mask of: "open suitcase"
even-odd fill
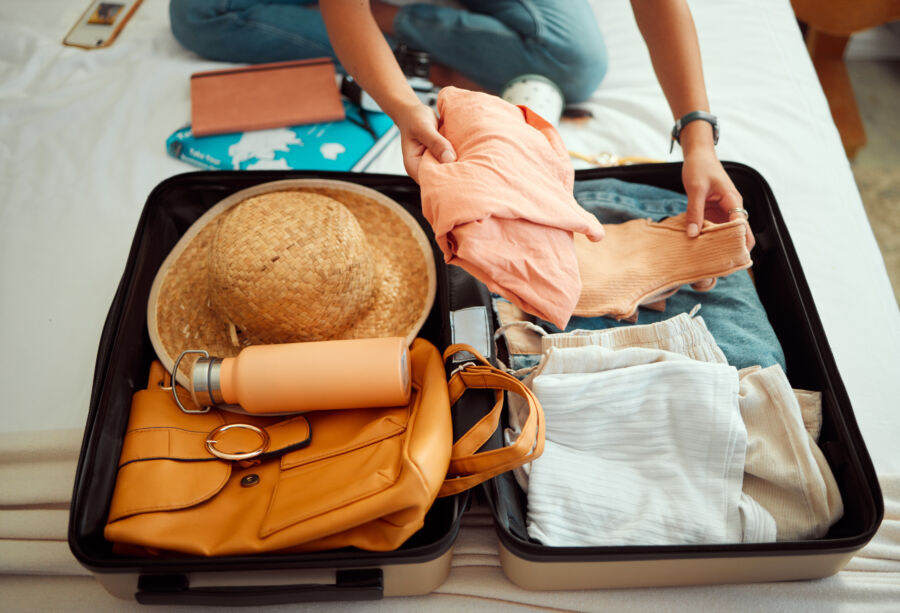
[[[759,582],[820,578],[837,573],[874,535],[884,515],[881,492],[807,284],[774,196],[762,176],[745,165],[725,162],[725,167],[742,196],[757,243],[752,253],[755,288],[784,350],[791,387],[822,391],[823,428],[818,442],[833,472],[844,501],[844,517],[821,539],[757,544],[549,548],[529,540],[523,530],[525,506],[522,493],[510,474],[500,475],[485,486],[494,515],[501,563],[507,578],[524,588],[540,590]],[[612,177],[682,192],[679,164],[662,164],[578,172],[576,179]]]
[[[429,593],[449,575],[452,550],[469,494],[438,499],[427,515],[424,527],[394,552],[372,552],[350,549],[320,552],[211,557],[146,558],[117,555],[103,536],[132,395],[144,381],[154,354],[145,325],[148,294],[157,269],[180,236],[204,212],[229,194],[260,183],[282,179],[323,178],[351,181],[379,190],[405,207],[424,227],[417,186],[406,177],[358,174],[282,171],[198,172],[175,176],[159,184],[147,199],[122,278],[107,317],[98,350],[91,401],[70,511],[69,542],[73,554],[115,596],[150,604],[267,604],[322,600],[357,600]],[[844,517],[824,538],[812,541],[708,546],[549,548],[530,541],[523,531],[525,509],[523,496],[510,475],[502,475],[485,484],[483,491],[494,513],[504,571],[512,581],[528,589],[563,589],[765,581],[823,577],[837,572],[874,534],[883,516],[881,493],[799,264],[771,192],[762,177],[744,165],[725,164],[744,198],[758,242],[753,254],[757,290],[786,354],[793,387],[822,390],[824,422],[820,443],[837,480],[845,505]],[[442,349],[454,342],[467,342],[490,358],[495,358],[493,339],[494,322],[488,289],[460,269],[444,266],[441,252],[433,245],[439,281],[434,308],[419,334]],[[576,172],[576,181],[607,177],[680,190],[680,164],[660,164]],[[470,391],[453,409],[454,432],[465,432],[493,402],[489,391]],[[501,445],[500,430],[489,444]]]

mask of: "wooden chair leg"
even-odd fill
[[[840,134],[847,157],[852,160],[858,151],[866,142],[866,136],[848,73],[842,57],[850,36],[836,36],[825,33],[809,27],[806,37],[807,46],[819,79],[828,101],[832,116]]]

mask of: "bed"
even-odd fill
[[[0,6],[0,338],[0,382],[6,398],[0,412],[0,601],[5,610],[131,610],[140,605],[111,597],[71,555],[66,540],[67,510],[89,399],[97,344],[145,199],[157,182],[193,168],[166,155],[165,137],[189,121],[189,74],[222,66],[201,59],[180,47],[169,33],[166,0],[145,0],[116,42],[108,50],[86,51],[61,46],[61,39],[83,10],[85,2],[6,0]],[[477,508],[465,515],[449,578],[434,594],[365,604],[316,604],[309,610],[642,610],[646,609],[895,610],[900,599],[900,455],[895,450],[900,424],[895,381],[900,372],[900,313],[844,152],[788,0],[691,2],[698,30],[710,103],[722,126],[719,156],[754,167],[769,181],[788,226],[879,479],[885,499],[885,519],[875,539],[837,576],[809,582],[631,590],[528,592],[504,580],[488,511]],[[602,152],[674,161],[680,152],[667,153],[671,118],[628,5],[610,0],[592,2],[609,50],[610,73],[585,107],[594,113],[588,124],[564,123],[560,129],[568,148],[591,156]],[[369,171],[403,173],[398,149],[389,147]]]

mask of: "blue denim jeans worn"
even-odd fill
[[[741,271],[717,280],[716,286],[708,292],[698,292],[685,285],[674,295],[666,300],[666,308],[663,313],[640,307],[638,324],[649,324],[668,319],[680,313],[689,313],[698,304],[702,305],[699,313],[730,364],[738,368],[756,365],[766,367],[777,363],[786,369],[783,351],[747,271]],[[575,187],[576,200],[603,223],[620,223],[637,218],[650,218],[655,221],[684,212],[687,204],[686,196],[678,193],[650,186],[625,182],[613,178],[578,182]],[[565,332],[579,329],[594,330],[633,325],[604,317],[571,317]],[[538,356],[520,355],[510,357],[510,367],[516,369],[536,365]],[[551,333],[562,332],[559,328],[548,322],[538,319],[535,323]]]
[[[535,73],[548,77],[560,87],[569,103],[581,101],[592,95],[607,71],[606,49],[593,12],[586,0],[463,0],[466,10],[427,4],[412,4],[401,7],[394,21],[396,41],[427,52],[434,61],[454,69],[497,94],[509,80],[522,74]],[[314,0],[170,0],[171,27],[175,37],[182,45],[208,59],[244,63],[259,63],[325,57],[337,60],[329,41],[323,20]]]
[[[208,59],[239,63],[261,63],[327,57],[337,60],[328,38],[324,23],[315,0],[171,0],[169,7],[171,27],[174,37],[185,47]]]

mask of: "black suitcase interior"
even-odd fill
[[[513,582],[532,589],[565,589],[743,582],[817,578],[835,573],[873,537],[883,517],[883,502],[878,482],[797,256],[771,189],[761,175],[746,165],[725,162],[724,166],[741,194],[757,244],[751,252],[756,290],[785,353],[787,375],[793,388],[822,391],[823,428],[818,443],[833,472],[843,499],[844,515],[823,538],[813,540],[692,546],[546,547],[529,540],[526,532],[524,495],[510,474],[501,475],[487,484],[486,491],[493,511],[504,570]],[[576,179],[610,177],[657,186],[683,193],[679,164],[657,164],[577,172]]]
[[[147,333],[146,316],[147,301],[154,276],[165,257],[188,227],[208,209],[230,194],[256,184],[283,179],[322,178],[349,180],[380,190],[408,209],[421,224],[428,227],[420,212],[417,186],[405,178],[361,175],[258,171],[250,172],[196,172],[179,175],[160,183],[150,195],[140,218],[127,264],[104,326],[97,357],[89,414],[78,467],[70,517],[69,542],[75,557],[102,580],[111,574],[139,576],[135,597],[145,603],[237,604],[245,596],[249,604],[332,599],[344,600],[378,598],[385,592],[383,566],[398,563],[409,565],[425,564],[449,553],[456,536],[467,495],[438,499],[427,515],[425,525],[399,549],[388,553],[346,549],[325,552],[246,556],[141,558],[117,555],[103,536],[132,395],[145,383],[149,365],[156,357]],[[235,590],[195,589],[185,583],[186,573],[286,569],[317,569],[322,568],[344,569],[333,583],[274,586],[267,590],[256,586],[241,592]],[[446,267],[438,266],[436,304],[419,334],[441,348],[447,345],[447,288]],[[462,418],[454,422],[454,427],[465,425]],[[435,245],[435,258],[441,257]]]
[[[364,599],[411,592],[387,588],[384,568],[397,565],[407,569],[449,557],[469,495],[439,499],[427,515],[424,527],[395,552],[372,552],[350,549],[312,553],[269,554],[248,556],[143,558],[117,555],[103,535],[132,396],[144,383],[154,354],[147,332],[146,309],[151,283],[161,263],[186,229],[209,208],[232,193],[260,183],[286,179],[318,178],[350,181],[379,190],[405,207],[432,234],[421,213],[418,186],[405,176],[287,171],[221,171],[180,174],[159,184],[149,196],[141,216],[122,278],[106,319],[98,350],[91,399],[70,511],[69,542],[73,554],[101,580],[119,577],[126,583],[116,594],[146,603],[267,604],[296,601]],[[686,561],[697,557],[722,559],[857,551],[872,537],[884,514],[880,490],[796,256],[770,189],[757,173],[744,165],[725,163],[744,200],[758,244],[752,252],[757,290],[784,350],[792,387],[823,391],[824,421],[820,444],[838,483],[846,509],[843,517],[822,540],[798,542],[670,547],[545,548],[529,540],[524,530],[525,508],[523,496],[509,474],[493,479],[482,490],[494,512],[502,553],[529,564],[582,564],[636,560]],[[455,340],[450,325],[450,311],[476,305],[491,310],[487,289],[458,268],[443,266],[443,256],[433,243],[438,285],[434,309],[419,334],[442,349]],[[338,570],[332,583],[285,582],[280,585],[200,589],[191,586],[189,576],[250,571],[304,571],[324,568]],[[656,164],[576,172],[576,181],[609,177],[681,191],[680,164]],[[453,408],[454,430],[464,433],[492,403],[490,392],[470,392]],[[595,585],[537,584],[505,568],[513,581],[538,590]],[[500,430],[489,445],[499,445]]]

